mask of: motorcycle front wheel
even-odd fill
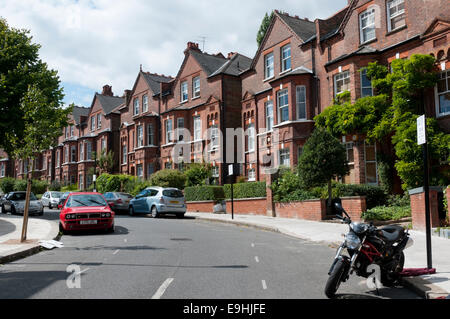
[[[330,274],[325,287],[325,295],[329,298],[334,298],[337,291],[343,279],[343,276],[346,269],[346,263],[347,262],[342,259],[338,259],[333,269]]]

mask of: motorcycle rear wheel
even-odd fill
[[[395,285],[398,281],[399,277],[399,273],[403,270],[405,259],[404,253],[402,251],[399,257],[398,263],[396,267],[393,271],[382,270],[381,273],[381,282],[383,286],[387,287],[391,287]]]
[[[325,294],[329,299],[334,298],[337,291],[339,287],[341,282],[343,281],[343,277],[346,267],[345,262],[343,259],[339,259],[336,263],[327,281],[325,288]]]

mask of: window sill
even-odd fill
[[[436,114],[436,119],[450,118],[450,112],[448,112],[446,113]]]
[[[273,76],[269,78],[265,78],[263,81],[263,82],[267,82],[271,80],[275,79],[275,76]]]
[[[372,39],[362,43],[360,43],[359,47],[360,47],[373,43],[377,41],[377,38],[373,38],[375,39]]]
[[[285,74],[293,70],[291,69],[293,68],[289,68],[289,69],[283,71],[279,73],[280,76]]]
[[[192,100],[196,100],[200,98],[201,98],[201,96],[197,96],[195,97],[194,97],[190,100],[194,101]]]
[[[180,103],[181,105],[186,103],[190,100],[188,99],[187,99],[183,101],[180,101]]]
[[[403,26],[398,28],[390,31],[385,34],[385,36],[389,36],[403,30],[408,28],[407,25],[405,25]]]

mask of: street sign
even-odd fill
[[[228,170],[229,176],[233,176],[234,175],[233,170],[234,164],[229,164],[228,166]]]
[[[418,145],[422,145],[426,143],[426,128],[425,115],[423,115],[418,118],[417,119],[417,141]]]

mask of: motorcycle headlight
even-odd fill
[[[361,240],[360,239],[355,233],[351,232],[346,235],[346,245],[349,249],[356,250],[358,249],[360,244],[361,244]]]

